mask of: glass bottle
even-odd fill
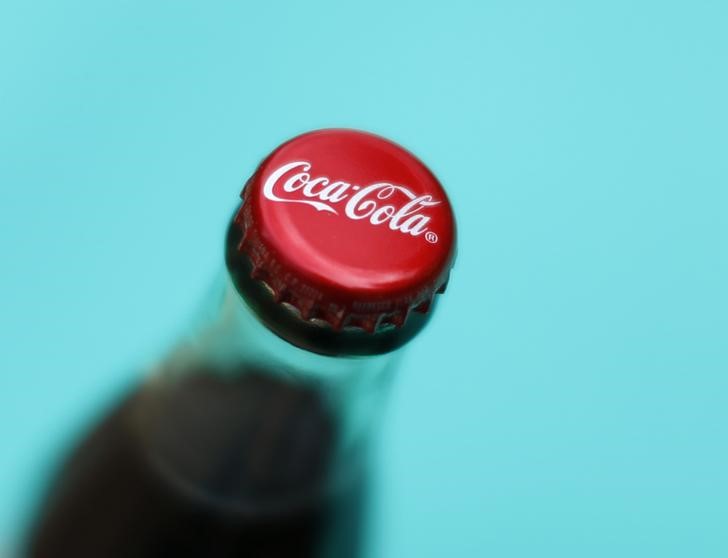
[[[365,132],[337,129],[309,132],[282,145],[263,161],[246,185],[242,202],[229,226],[225,244],[225,269],[192,327],[148,374],[143,382],[79,443],[51,486],[28,540],[29,557],[271,557],[358,556],[367,487],[367,452],[392,375],[400,359],[400,348],[421,330],[430,318],[436,293],[444,291],[454,257],[455,231],[451,207],[438,181],[417,158],[392,142]]]

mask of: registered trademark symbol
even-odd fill
[[[425,240],[430,243],[432,244],[437,243],[438,239],[438,235],[435,232],[429,231],[425,233]]]

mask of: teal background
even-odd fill
[[[0,553],[12,549],[52,458],[78,427],[98,411],[175,332],[220,266],[223,231],[243,181],[267,151],[294,134],[323,126],[352,126],[386,135],[410,148],[431,166],[449,190],[459,219],[460,250],[450,287],[430,328],[412,344],[391,401],[382,438],[381,494],[371,539],[373,555],[385,557],[728,557],[728,262],[726,257],[728,189],[728,3],[718,1],[648,2],[516,2],[299,2],[2,2],[0,8]]]

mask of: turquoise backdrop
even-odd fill
[[[671,558],[728,556],[728,75],[728,3],[713,1],[292,2],[4,1],[0,7],[0,556],[15,545],[51,461],[75,430],[99,410],[175,332],[222,263],[223,231],[243,181],[266,152],[288,137],[313,128],[347,125],[383,134],[407,146],[431,166],[450,192],[459,220],[459,260],[433,325],[412,345],[387,412],[382,441],[380,496],[370,543],[372,555],[387,558],[466,557]]]

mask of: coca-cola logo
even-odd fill
[[[340,180],[333,180],[325,176],[313,177],[310,172],[312,164],[306,161],[296,161],[282,165],[272,172],[265,182],[263,188],[263,194],[270,201],[282,203],[295,203],[308,205],[319,211],[327,212],[339,215],[338,207],[342,209],[345,217],[354,220],[367,220],[371,224],[377,226],[386,224],[389,229],[416,237],[422,235],[429,243],[436,243],[438,238],[436,233],[427,228],[432,218],[425,213],[426,209],[441,204],[428,194],[417,195],[405,186],[393,184],[389,182],[377,182],[364,186],[354,184]]]

